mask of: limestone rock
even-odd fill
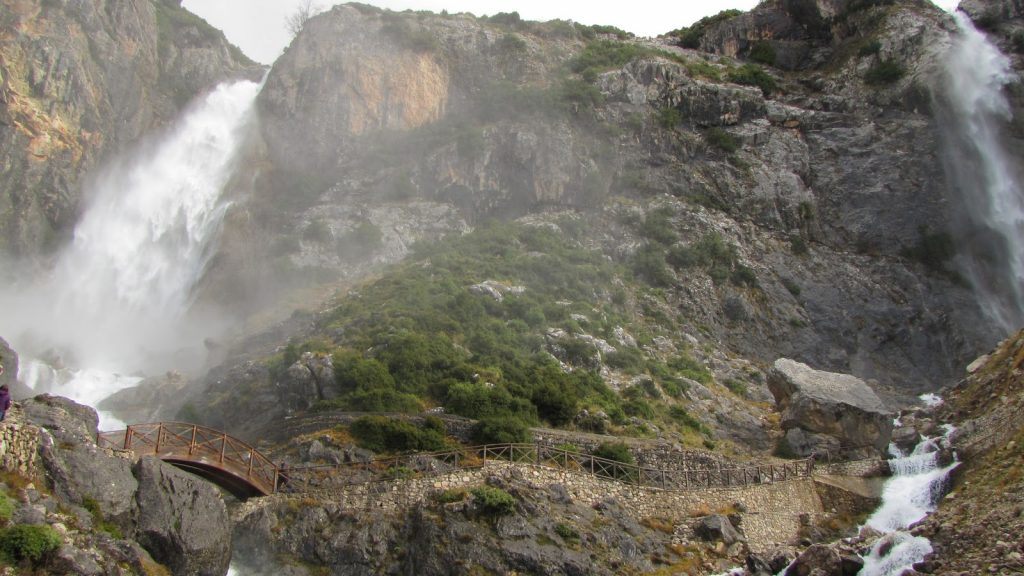
[[[865,450],[883,454],[891,438],[894,415],[888,410],[870,387],[860,379],[850,375],[815,370],[804,364],[783,358],[776,361],[768,377],[768,386],[782,415],[782,425],[785,430],[799,428],[806,432],[831,436],[839,441],[843,454],[848,456]]]
[[[814,544],[801,553],[794,562],[785,572],[784,576],[844,576],[842,569],[842,561],[839,553],[831,547],[823,544]]]
[[[177,469],[153,457],[143,457],[133,468],[140,484],[135,498],[137,509],[137,541],[152,554],[154,559],[169,566],[175,575],[221,576],[226,573],[231,557],[231,525],[225,504],[216,488],[205,481]]]
[[[712,542],[720,541],[729,546],[744,539],[733,525],[729,518],[723,515],[716,514],[702,518],[698,522],[694,530],[699,537]]]
[[[125,459],[109,457],[95,447],[97,417],[95,411],[65,398],[41,395],[23,403],[26,418],[49,434],[51,440],[43,443],[39,450],[43,467],[52,483],[54,492],[61,500],[70,504],[81,505],[88,499],[95,501],[104,516],[124,528],[130,528],[133,511],[131,496],[139,486],[131,470],[131,462]]]

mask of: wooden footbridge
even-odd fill
[[[413,454],[361,463],[348,463],[326,466],[279,467],[252,446],[223,432],[199,425],[175,422],[130,425],[126,430],[99,433],[97,441],[98,446],[134,452],[139,455],[152,454],[171,464],[200,476],[224,488],[240,499],[282,492],[318,492],[353,484],[448,473],[460,469],[484,467],[488,461],[498,461],[571,470],[610,480],[665,490],[684,490],[742,486],[771,483],[812,476],[814,465],[813,459],[766,464],[699,470],[671,470],[651,468],[609,460],[574,451],[534,444],[503,444],[454,449],[441,452]]]
[[[222,487],[240,499],[271,494],[276,491],[279,478],[279,471],[276,465],[252,446],[223,432],[199,425],[176,422],[162,422],[130,425],[126,430],[98,433],[97,446],[129,451],[142,455],[154,455],[167,462],[206,479]]]

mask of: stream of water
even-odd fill
[[[910,454],[903,455],[895,446],[889,447],[895,458],[888,460],[892,476],[885,484],[882,496],[882,504],[868,519],[865,525],[889,534],[879,540],[864,559],[865,565],[860,574],[864,576],[896,576],[924,559],[933,549],[926,538],[911,535],[906,529],[935,510],[950,472],[959,464],[955,461],[945,466],[939,466],[938,457],[940,448],[947,443],[955,429],[948,425],[945,436],[922,440]]]
[[[243,81],[222,85],[194,104],[160,140],[106,165],[83,194],[89,202],[69,244],[48,273],[0,293],[4,315],[0,317],[0,332],[10,337],[12,346],[23,355],[19,378],[37,392],[53,392],[92,405],[116,391],[139,382],[139,373],[157,373],[198,363],[206,356],[203,341],[223,327],[214,315],[189,316],[196,288],[216,248],[227,204],[221,196],[250,123],[260,84]],[[101,428],[119,424],[101,414]]]

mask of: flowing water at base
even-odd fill
[[[866,526],[888,533],[875,544],[870,552],[864,559],[865,565],[860,574],[864,576],[897,576],[917,562],[921,561],[933,550],[928,539],[914,536],[905,531],[908,527],[922,519],[934,510],[943,492],[949,474],[959,463],[955,461],[946,466],[940,466],[938,460],[939,450],[947,444],[954,431],[953,427],[947,425],[945,434],[941,437],[922,440],[909,455],[904,455],[894,446],[889,448],[895,457],[888,462],[893,475],[883,487],[882,504],[867,520]]]

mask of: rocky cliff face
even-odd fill
[[[258,76],[260,71],[208,24],[169,1],[120,2],[97,0],[83,2],[4,0],[0,22],[0,246],[6,255],[32,256],[54,248],[69,232],[77,218],[85,177],[103,159],[125,149],[176,116],[192,98],[223,80],[241,75]]]
[[[476,20],[464,15],[397,14],[360,6],[340,6],[311,20],[272,70],[261,98],[263,146],[251,161],[255,176],[238,185],[253,199],[232,213],[209,295],[275,285],[275,270],[289,270],[290,282],[361,278],[381,264],[403,259],[412,244],[463,231],[485,220],[568,211],[585,214],[581,240],[626,263],[651,242],[626,222],[642,221],[658,209],[669,214],[674,237],[664,249],[687,247],[712,232],[738,247],[739,261],[753,271],[760,291],[737,290],[680,269],[665,285],[664,308],[675,311],[686,330],[761,361],[787,355],[820,368],[854,374],[908,391],[924,391],[946,381],[997,334],[953,269],[950,252],[933,253],[929,247],[953,239],[948,208],[951,191],[939,164],[941,142],[930,93],[941,82],[940,65],[954,28],[949,17],[930,3],[774,2],[705,30],[701,53],[661,42],[621,41],[560,23],[532,24],[512,19]],[[759,41],[768,41],[777,68],[745,65]]]

